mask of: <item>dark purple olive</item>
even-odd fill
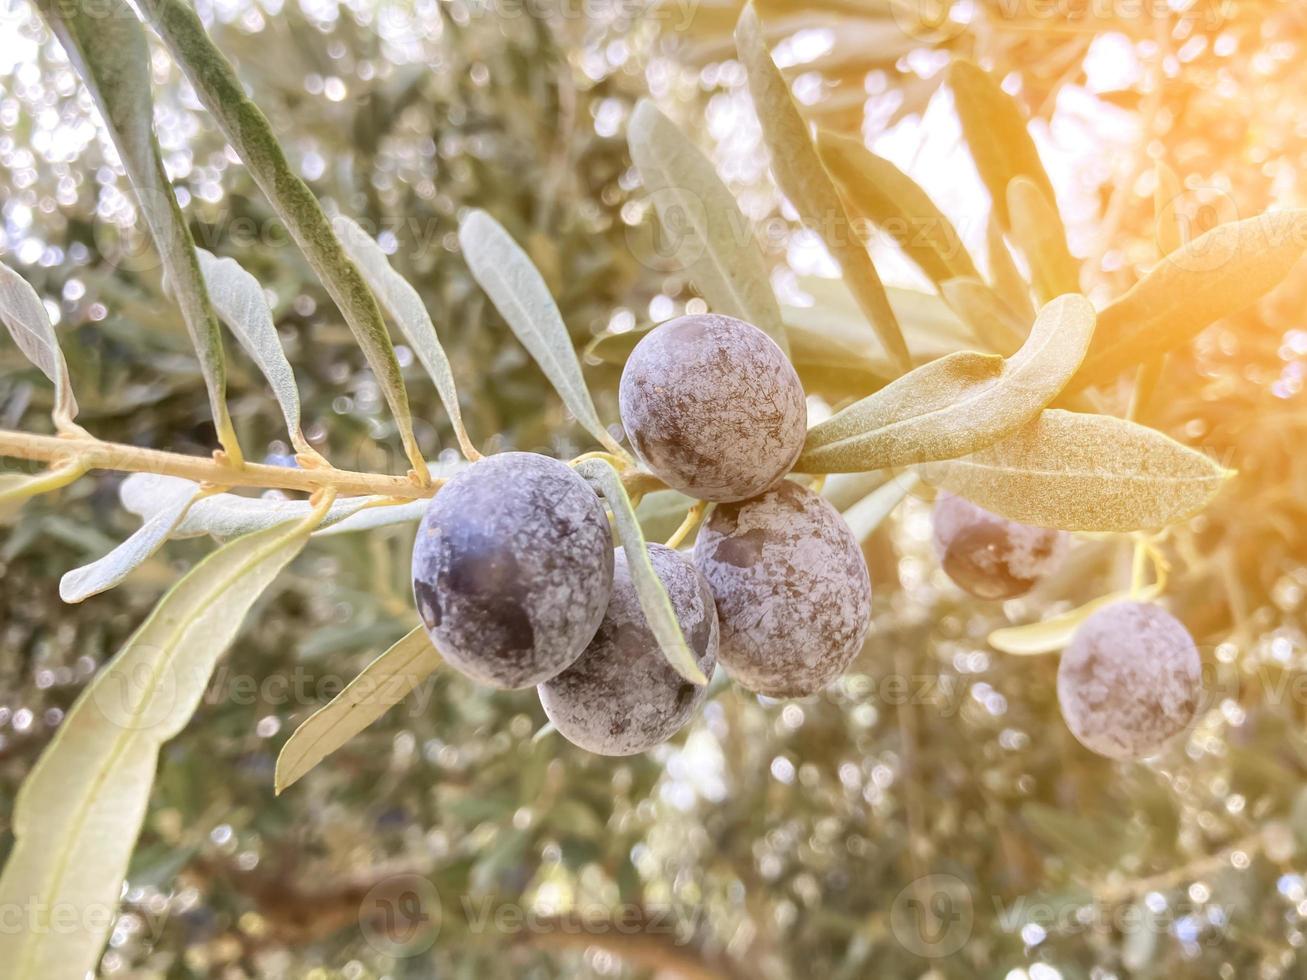
[[[945,572],[955,584],[976,597],[988,600],[1010,599],[1028,593],[1040,579],[1057,568],[1066,553],[1070,538],[1065,532],[1020,524],[991,513],[961,497],[946,493],[940,495],[935,504],[933,514],[935,550]]]
[[[612,598],[597,634],[576,663],[538,688],[546,715],[565,738],[588,751],[609,756],[623,756],[642,752],[672,737],[693,715],[706,695],[707,687],[689,683],[666,661],[644,616],[623,552],[616,553]],[[647,549],[654,569],[666,589],[684,635],[704,675],[710,678],[717,659],[718,623],[710,588],[689,559],[662,545],[650,544]]]
[[[785,481],[754,500],[718,505],[700,532],[694,549],[695,561],[714,593],[721,631],[719,658],[726,671],[747,689],[773,697],[801,697],[814,693],[844,672],[860,650],[870,623],[870,580],[859,544],[838,512],[824,499],[793,481]]]
[[[619,394],[622,421],[634,449],[650,470],[669,486],[697,499],[733,502],[757,495],[776,485],[791,469],[805,441],[806,403],[799,377],[781,349],[759,329],[739,319],[713,314],[683,316],[658,326],[638,343],[625,364]]]
[[[1075,737],[1089,750],[1113,759],[1140,759],[1156,753],[1193,721],[1202,691],[1201,658],[1190,634],[1181,623],[1161,607],[1152,603],[1120,602],[1094,613],[1079,627],[1061,659],[1057,679],[1058,698],[1064,720]]]
[[[412,571],[418,612],[437,649],[449,663],[478,681],[507,690],[532,686],[549,679],[572,664],[595,635],[612,591],[613,569],[612,538],[604,508],[593,490],[567,465],[539,454],[508,452],[484,458],[451,479],[433,498],[419,527],[414,549]]]

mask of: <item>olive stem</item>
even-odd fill
[[[669,539],[665,543],[665,547],[675,549],[679,547],[705,516],[708,505],[706,501],[698,500],[691,506],[681,524]]]
[[[152,473],[173,476],[216,487],[281,489],[309,493],[330,489],[340,496],[379,496],[398,501],[433,497],[445,480],[432,478],[424,485],[409,477],[351,471],[328,466],[294,468],[247,462],[238,466],[228,462],[226,456],[203,457],[104,441],[93,438],[45,435],[0,429],[0,456],[47,462],[58,466],[75,461],[86,469]],[[661,480],[633,467],[620,474],[629,493],[643,493],[665,488]]]

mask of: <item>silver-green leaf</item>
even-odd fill
[[[744,9],[734,32],[738,53],[745,68],[752,97],[771,155],[771,165],[779,186],[798,211],[806,227],[820,235],[843,270],[844,278],[899,372],[909,370],[911,362],[903,334],[866,247],[854,234],[854,225],[831,178],[819,156],[807,126],[781,72],[773,60],[757,13],[751,1]]]
[[[275,793],[281,793],[410,694],[442,664],[443,660],[432,644],[424,627],[418,626],[375,659],[329,703],[317,711],[299,726],[283,746],[278,756],[274,780]]]
[[[24,354],[55,386],[52,417],[58,431],[69,436],[86,436],[85,431],[74,422],[78,410],[67,366],[48,313],[38,294],[28,282],[5,264],[0,263],[0,322],[4,323],[16,344]]]
[[[114,587],[154,554],[173,534],[202,488],[188,481],[179,480],[166,484],[154,502],[157,508],[147,521],[122,543],[94,562],[67,572],[60,580],[60,598],[67,603],[77,603]]]
[[[771,285],[767,265],[759,244],[733,196],[709,160],[687,136],[651,102],[643,99],[637,106],[627,129],[631,154],[663,224],[664,234],[673,240],[678,261],[689,271],[691,279],[712,310],[745,320],[763,330],[788,354],[788,344],[779,306]]]
[[[414,432],[410,406],[399,365],[379,305],[356,267],[343,250],[324,211],[311,189],[291,168],[266,116],[249,97],[231,64],[211,40],[193,6],[186,0],[140,0],[139,6],[164,41],[196,93],[275,210],[346,321],[365,356],[387,400],[413,471],[425,475],[425,467]]]
[[[0,906],[32,910],[24,928],[0,930],[0,958],[8,980],[81,980],[96,967],[119,902],[131,852],[142,825],[162,744],[180,732],[198,705],[216,662],[235,638],[250,607],[303,546],[316,521],[311,518],[288,527],[278,527],[238,539],[213,553],[182,578],[78,699],[17,794],[12,821],[14,844],[0,879]],[[56,929],[51,923],[52,910],[65,918]]]
[[[576,471],[603,494],[611,511],[644,615],[668,663],[682,676],[694,684],[702,685],[708,683],[683,635],[673,606],[649,559],[645,540],[639,521],[617,471],[603,459],[589,459],[577,464]]]
[[[264,290],[257,280],[232,258],[219,258],[200,248],[197,253],[202,273],[214,308],[267,380],[284,415],[292,445],[305,462],[322,464],[326,462],[307,440],[302,431],[300,398],[295,376],[283,349]]]
[[[93,4],[83,0],[37,0],[37,7],[65,49],[100,109],[128,176],[163,265],[167,287],[179,305],[198,358],[208,392],[218,439],[232,462],[239,464],[243,459],[226,406],[226,369],[219,324],[210,304],[198,264],[194,244],[165,171],[154,131],[149,52],[144,28],[125,0],[105,0]]]
[[[956,458],[990,445],[1025,425],[1056,397],[1081,362],[1093,333],[1095,317],[1092,305],[1083,297],[1073,294],[1060,297],[1043,308],[1025,345],[1009,359],[971,352],[960,352],[924,365],[811,429],[796,468],[799,472],[855,472]]]
[[[473,275],[515,334],[539,365],[579,423],[609,451],[624,457],[625,453],[599,420],[566,326],[543,278],[527,254],[498,222],[484,211],[473,210],[462,221],[459,231],[459,241]]]
[[[373,238],[354,221],[344,216],[337,216],[335,223],[342,245],[417,355],[433,382],[448,415],[463,454],[471,462],[482,456],[471,441],[465,429],[452,368],[426,307],[416,289],[394,269],[385,253]]]

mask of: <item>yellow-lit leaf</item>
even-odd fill
[[[924,467],[924,478],[1009,519],[1036,526],[1077,531],[1128,531],[1157,529],[1184,520],[1199,511],[1218,493],[1231,474],[1207,457],[1157,432],[1119,418],[1049,409],[1005,439],[967,457]]]
[[[1025,425],[1055,397],[1080,364],[1094,329],[1094,310],[1086,298],[1073,294],[1060,297],[1041,310],[1026,344],[1009,359],[962,351],[919,368],[811,429],[795,469],[801,472],[854,472],[956,458],[990,445]]]

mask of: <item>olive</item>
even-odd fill
[[[712,501],[736,501],[755,496],[775,486],[791,469],[803,446],[806,430],[806,402],[800,379],[784,353],[763,331],[743,321],[720,314],[685,315],[656,327],[638,343],[627,360],[620,383],[619,398],[622,421],[634,449],[649,469],[669,486],[695,498]]]
[[[478,681],[511,690],[540,684],[574,663],[594,636],[608,603],[613,581],[612,538],[605,511],[594,491],[566,464],[541,455],[512,451],[483,458],[452,478],[433,498],[421,522],[414,547],[412,573],[418,612],[438,651],[452,665]]]

